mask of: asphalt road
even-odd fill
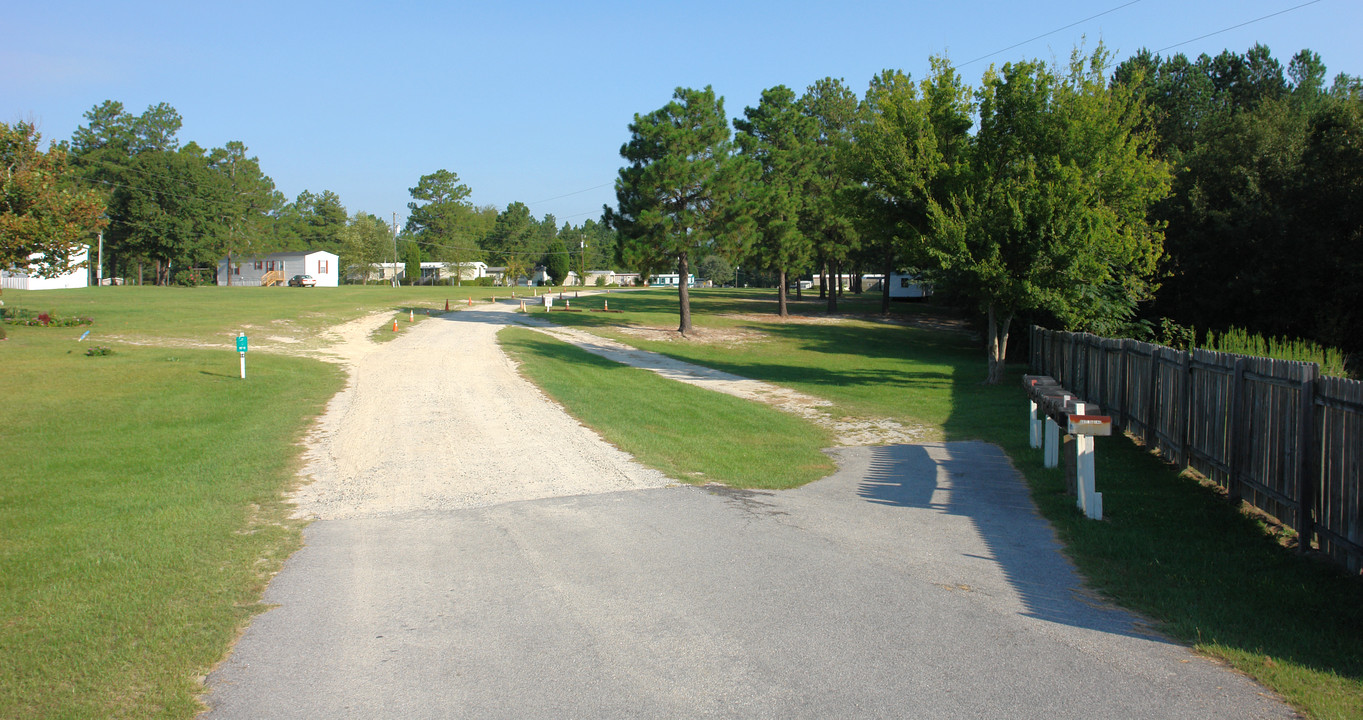
[[[230,657],[209,679],[208,718],[598,718],[602,717],[1225,718],[1294,717],[1291,711],[1243,676],[1150,634],[1135,617],[1105,606],[1085,592],[1006,458],[990,444],[964,443],[843,449],[837,475],[797,490],[771,493],[680,486],[514,501],[479,508],[434,510],[317,521],[264,598],[279,606],[257,617]]]

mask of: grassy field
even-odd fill
[[[1284,695],[1293,705],[1315,718],[1363,718],[1363,579],[1346,576],[1331,565],[1282,549],[1261,523],[1122,437],[1098,438],[1098,483],[1104,495],[1105,521],[1086,521],[1065,493],[1062,471],[1044,469],[1040,452],[1028,447],[1020,365],[1013,368],[1002,386],[981,386],[985,371],[982,344],[967,333],[918,328],[909,323],[938,324],[940,318],[929,306],[895,305],[892,324],[858,314],[878,311],[879,304],[870,299],[842,304],[852,317],[845,323],[828,324],[818,317],[780,322],[770,292],[701,290],[692,294],[694,319],[701,330],[689,341],[656,330],[677,327],[675,292],[612,293],[609,306],[623,314],[554,313],[554,321],[588,328],[640,347],[748,377],[780,383],[833,401],[850,414],[888,417],[929,426],[944,440],[982,439],[1002,445],[1028,480],[1040,509],[1057,528],[1072,558],[1096,588],[1123,605],[1152,616],[1172,636],[1226,661]],[[801,312],[821,313],[823,305],[809,302],[798,307]]]
[[[369,287],[328,289],[118,287],[66,291],[4,292],[5,309],[93,318],[93,325],[48,328],[5,325],[8,338],[1,343],[0,481],[0,718],[192,717],[202,676],[220,659],[249,617],[263,608],[257,603],[265,582],[300,541],[299,526],[288,519],[281,495],[294,481],[301,434],[344,380],[338,367],[312,359],[249,352],[247,381],[241,381],[232,336],[245,328],[255,341],[266,335],[288,336],[294,349],[316,347],[319,329],[377,311],[393,310],[407,327],[407,309],[443,309],[445,301],[489,294],[491,289]],[[88,356],[91,347],[110,347],[112,355]]]

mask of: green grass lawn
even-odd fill
[[[443,309],[445,301],[490,295],[490,288],[198,288],[109,287],[78,290],[4,293],[5,309],[93,317],[93,325],[49,328],[4,325],[8,338],[0,343],[0,445],[4,459],[0,464],[0,718],[193,717],[202,676],[221,658],[258,605],[266,581],[300,542],[299,524],[289,520],[281,495],[295,480],[301,435],[344,381],[340,368],[317,360],[249,352],[247,380],[242,381],[232,336],[243,326],[306,340],[323,328],[382,309],[400,314],[405,328],[408,309]],[[93,346],[109,347],[113,355],[92,357],[84,354]]]
[[[536,332],[519,328],[508,328],[499,332],[499,342],[521,364],[522,372],[590,427],[599,428],[606,440],[671,477],[696,482],[716,482],[754,488],[789,488],[832,474],[836,466],[819,449],[831,443],[829,435],[812,424],[772,408],[666,379],[652,372],[624,366]]]
[[[1347,576],[1332,565],[1286,551],[1255,520],[1123,437],[1098,438],[1098,489],[1104,493],[1104,522],[1086,521],[1064,491],[1063,471],[1043,468],[1041,453],[1028,447],[1021,365],[1013,366],[1003,385],[981,386],[986,371],[982,343],[967,334],[925,329],[863,317],[880,309],[874,298],[840,303],[854,318],[843,324],[819,324],[775,318],[772,291],[701,290],[692,292],[694,324],[704,328],[747,331],[743,343],[641,339],[640,334],[621,332],[619,325],[677,327],[675,290],[611,294],[611,308],[624,314],[552,313],[553,321],[584,327],[649,350],[756,379],[779,383],[833,401],[848,414],[880,416],[928,425],[945,440],[982,439],[1001,445],[1030,483],[1035,501],[1066,543],[1070,555],[1095,587],[1116,601],[1155,618],[1170,635],[1229,662],[1285,696],[1295,706],[1316,718],[1361,718],[1363,708],[1363,579]],[[935,319],[932,307],[895,304],[893,320]],[[798,311],[822,312],[823,304],[805,303]]]

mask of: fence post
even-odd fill
[[[1129,399],[1129,345],[1132,341],[1128,339],[1122,339],[1119,360],[1119,387],[1117,396],[1120,400],[1118,411],[1118,419],[1119,427],[1124,431],[1130,428],[1127,419]]]
[[[1158,398],[1159,360],[1157,346],[1152,344],[1149,351],[1150,365],[1150,384],[1147,401],[1145,423],[1145,442],[1147,450],[1153,450],[1157,449],[1158,436],[1156,407]]]
[[[1190,454],[1188,449],[1191,423],[1192,391],[1193,382],[1192,373],[1192,350],[1183,351],[1181,379],[1182,385],[1182,395],[1180,411],[1179,446],[1178,462],[1185,467],[1191,464]]]
[[[1243,424],[1244,408],[1245,358],[1236,356],[1231,387],[1231,411],[1227,426],[1228,464],[1229,468],[1227,487],[1228,498],[1234,503],[1241,501],[1241,490],[1240,481],[1243,470],[1241,446],[1247,438],[1248,430]]]
[[[1312,548],[1315,532],[1314,512],[1315,508],[1316,486],[1322,482],[1318,471],[1319,445],[1315,428],[1315,389],[1320,367],[1314,363],[1304,363],[1300,389],[1300,403],[1297,446],[1298,458],[1298,551],[1304,553]]]

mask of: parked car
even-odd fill
[[[288,285],[292,287],[315,287],[316,281],[311,275],[295,275],[288,281]]]

